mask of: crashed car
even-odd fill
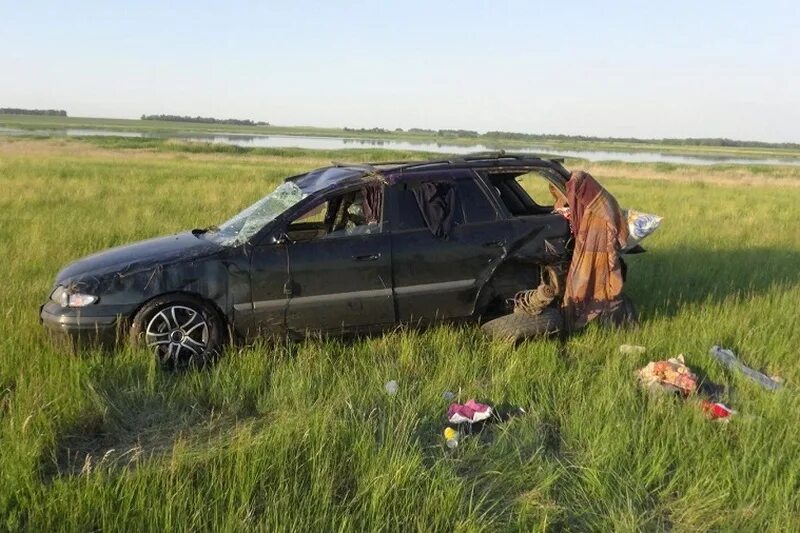
[[[227,342],[245,342],[263,335],[303,336],[313,331],[325,334],[368,333],[390,329],[402,324],[422,326],[439,321],[484,320],[510,313],[509,302],[517,292],[539,285],[544,267],[561,271],[570,262],[570,223],[554,210],[555,196],[564,192],[569,173],[558,160],[499,152],[466,156],[447,160],[335,165],[288,178],[271,193],[221,225],[118,247],[78,260],[59,272],[48,302],[41,307],[41,319],[46,328],[75,340],[94,339],[113,341],[128,338],[150,348],[162,361],[179,363],[210,358]]]

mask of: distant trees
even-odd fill
[[[673,138],[651,139],[611,137],[553,134],[533,134],[499,131],[490,131],[480,136],[484,138],[532,141],[574,141],[597,142],[615,142],[635,144],[658,144],[670,146],[695,146],[718,147],[748,147],[800,149],[800,143],[773,143],[757,141],[742,141],[723,138]]]
[[[438,136],[454,137],[465,138],[476,138],[480,135],[477,131],[458,129],[454,130],[450,129],[440,129],[437,133]]]
[[[448,137],[478,137],[481,135],[478,132],[470,130],[457,130],[447,129],[435,130],[415,128],[410,128],[407,133],[414,134],[421,134]],[[376,127],[372,128],[354,128],[344,127],[344,132],[376,134],[399,133],[404,133],[403,128],[397,128],[393,131],[388,129]]]
[[[0,108],[0,114],[25,115],[33,115],[56,116],[67,117],[67,113],[65,110],[45,109],[46,110],[38,109],[5,108]]]
[[[405,134],[432,137],[442,137],[450,139],[471,139],[495,141],[509,140],[524,141],[533,143],[551,141],[580,142],[595,142],[604,143],[611,142],[635,144],[645,144],[671,146],[737,147],[777,148],[788,149],[800,149],[800,143],[775,143],[755,141],[742,141],[723,138],[678,138],[644,139],[628,137],[607,137],[576,135],[552,134],[538,134],[502,131],[489,131],[482,134],[476,131],[460,129],[441,129],[409,128],[405,130],[398,128],[392,130],[378,127],[370,128],[354,128],[344,127],[345,132],[368,134]]]
[[[210,117],[204,117],[198,116],[194,117],[188,116],[166,115],[165,114],[155,115],[147,115],[143,114],[140,120],[155,120],[162,121],[185,122],[198,123],[219,124],[232,125],[255,126],[269,126],[269,123],[264,121],[256,121],[245,119],[218,119]]]
[[[386,129],[377,127],[371,128],[354,128],[344,127],[343,130],[350,133],[368,133],[383,134],[392,133]]]

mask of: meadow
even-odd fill
[[[800,304],[800,167],[739,166],[695,167],[673,165],[567,162],[570,168],[588,168],[624,205],[665,216],[661,229],[645,243],[648,253],[631,257],[627,287],[641,314],[638,327],[617,330],[592,327],[567,339],[534,339],[517,346],[487,340],[475,326],[440,326],[424,332],[403,329],[371,339],[263,343],[230,349],[212,368],[175,373],[161,370],[149,354],[124,347],[109,355],[95,350],[75,356],[49,341],[38,321],[38,307],[50,292],[55,274],[67,262],[110,246],[222,221],[271,190],[284,177],[334,161],[412,158],[420,154],[365,151],[250,150],[144,139],[0,139],[0,443],[0,529],[15,530],[392,530],[800,530],[800,414],[796,385],[800,379],[798,311]],[[702,377],[727,387],[724,401],[738,412],[727,424],[708,420],[694,401],[649,396],[638,390],[632,373],[647,362],[681,354]],[[441,436],[449,389],[459,397],[523,406],[528,414],[494,427],[448,451]],[[749,365],[786,380],[783,390],[768,392],[740,376],[724,371],[707,353],[714,343],[734,349]],[[623,342],[648,347],[645,355],[620,355]],[[400,385],[394,397],[383,390],[389,379]]]

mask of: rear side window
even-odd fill
[[[425,223],[412,190],[406,185],[399,185],[396,189],[398,212],[397,228],[400,230],[406,230],[421,229],[426,227]]]
[[[397,217],[396,226],[398,230],[407,230],[428,229],[419,205],[417,195],[415,195],[415,188],[423,187],[421,183],[410,183],[406,184],[400,184],[395,187],[395,193],[397,200]],[[453,225],[463,224],[464,218],[461,205],[463,205],[459,197],[459,190],[453,182],[445,182],[438,180],[432,180],[430,183],[442,184],[452,187],[455,193],[452,221]]]
[[[464,216],[466,223],[474,223],[487,222],[497,220],[497,214],[495,209],[478,184],[472,179],[462,179],[457,182],[457,191],[460,198]]]
[[[520,172],[516,171],[487,172],[487,178],[498,198],[512,216],[527,216],[553,213],[554,204],[564,195],[541,173],[537,171]]]

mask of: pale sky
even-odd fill
[[[619,2],[471,2],[316,2],[94,1],[56,2],[0,0],[0,107],[65,108],[70,115],[129,118],[162,113],[265,120],[278,125],[451,128],[634,137],[727,137],[736,139],[800,142],[800,3],[787,1]]]

